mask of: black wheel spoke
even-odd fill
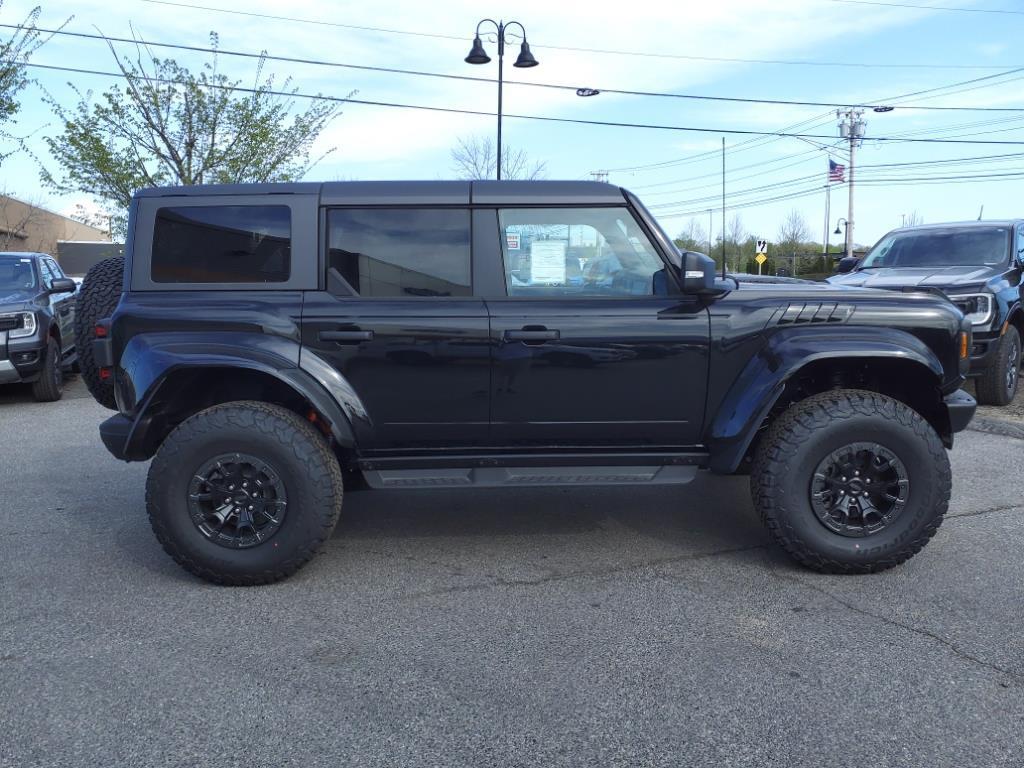
[[[287,509],[286,491],[278,473],[264,460],[244,454],[234,453],[215,457],[208,460],[194,473],[187,492],[190,515],[194,523],[204,535],[218,545],[236,549],[256,546],[271,538],[281,526]]]
[[[909,476],[901,460],[887,448],[875,443],[861,442],[842,447],[822,459],[812,474],[810,486],[810,501],[814,513],[827,528],[840,535],[858,537],[871,535],[883,529],[902,511],[909,493]]]

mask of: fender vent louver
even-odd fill
[[[831,303],[792,303],[778,316],[777,323],[782,324],[831,323],[845,322],[853,313],[853,306]]]

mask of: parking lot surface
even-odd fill
[[[1024,752],[1024,498],[1020,493],[1024,440],[975,431],[960,434],[953,454],[954,492],[950,513],[932,544],[903,567],[871,577],[829,577],[801,570],[770,544],[750,506],[746,478],[702,477],[688,488],[547,489],[475,492],[352,492],[345,499],[342,521],[322,555],[290,581],[268,587],[241,589],[214,587],[190,577],[161,552],[143,510],[146,466],[117,463],[101,446],[96,427],[105,414],[76,380],[59,404],[36,404],[21,388],[0,391],[0,701],[2,766],[297,766],[674,765],[755,766],[1019,766]]]

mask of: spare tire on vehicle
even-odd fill
[[[122,289],[125,263],[123,257],[113,257],[97,263],[87,271],[77,297],[75,319],[76,348],[82,376],[90,392],[98,403],[109,409],[116,410],[112,378],[101,379],[99,368],[93,355],[92,342],[95,336],[95,326],[98,321],[111,316],[119,301]]]

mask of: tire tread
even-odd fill
[[[922,549],[938,530],[946,513],[952,484],[951,466],[943,444],[930,424],[919,414],[904,403],[876,392],[849,389],[831,391],[812,396],[795,404],[777,418],[762,441],[755,455],[751,476],[751,488],[754,505],[771,536],[790,556],[806,567],[825,573],[846,574],[879,572],[903,563]],[[935,514],[918,534],[888,556],[864,563],[848,563],[824,556],[805,543],[787,519],[775,494],[776,478],[783,473],[811,433],[832,428],[855,416],[880,416],[909,430],[926,444],[935,466],[934,491],[939,501]]]
[[[312,559],[332,533],[340,514],[343,486],[340,465],[323,436],[299,416],[283,407],[258,401],[236,401],[213,406],[194,415],[176,427],[163,443],[154,459],[147,479],[146,492],[147,511],[151,525],[163,549],[185,570],[207,581],[228,586],[253,586],[273,583],[291,576]],[[298,553],[275,568],[240,576],[221,573],[198,562],[179,546],[164,524],[158,500],[163,497],[165,469],[176,462],[186,460],[194,444],[212,432],[217,432],[231,427],[257,430],[288,447],[308,471],[301,481],[308,484],[314,500],[313,508],[323,511],[317,533]]]

